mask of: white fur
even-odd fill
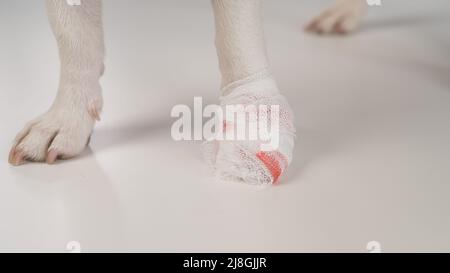
[[[222,78],[222,86],[224,86],[270,68],[266,52],[262,22],[262,0],[247,0],[243,1],[233,0],[212,0],[215,18],[216,32],[216,44]]]

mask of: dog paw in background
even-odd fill
[[[339,0],[332,7],[327,9],[311,21],[306,27],[306,31],[321,34],[346,34],[352,32],[359,26],[367,11],[367,0]]]

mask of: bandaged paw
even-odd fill
[[[220,100],[224,115],[223,120],[223,136],[206,142],[204,146],[204,153],[218,179],[244,182],[250,184],[272,184],[278,182],[291,162],[295,136],[294,117],[291,109],[285,98],[280,93],[273,77],[266,71],[243,80],[231,84],[223,89],[223,95]]]

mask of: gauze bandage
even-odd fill
[[[274,79],[268,71],[263,71],[245,79],[233,83],[225,87],[221,99],[221,105],[226,113],[226,106],[234,105],[253,106],[257,109],[268,109],[267,113],[258,111],[256,121],[246,117],[248,128],[252,122],[258,122],[262,119],[266,119],[263,123],[270,124],[273,117],[270,112],[271,106],[277,106],[279,110],[277,131],[272,131],[270,136],[279,139],[273,149],[264,149],[264,141],[260,139],[256,140],[215,140],[206,142],[204,151],[207,160],[213,168],[216,176],[221,180],[239,181],[251,184],[269,184],[278,182],[292,160],[292,153],[294,146],[295,130],[292,110],[284,97],[280,94]],[[229,130],[236,130],[234,120],[229,120],[229,118],[225,113],[223,125],[225,133]]]

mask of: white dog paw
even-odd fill
[[[310,32],[321,34],[328,34],[333,33],[342,34],[346,34],[355,30],[360,24],[366,12],[366,1],[358,0],[340,0],[337,4],[321,13],[320,15],[316,17],[306,26],[306,30]]]
[[[78,155],[85,149],[95,123],[95,119],[87,108],[85,103],[75,99],[70,103],[60,104],[56,104],[46,113],[29,123],[25,127],[17,136],[10,152],[9,159],[10,164],[16,166],[24,164],[26,161],[54,163],[58,159],[67,159]]]

